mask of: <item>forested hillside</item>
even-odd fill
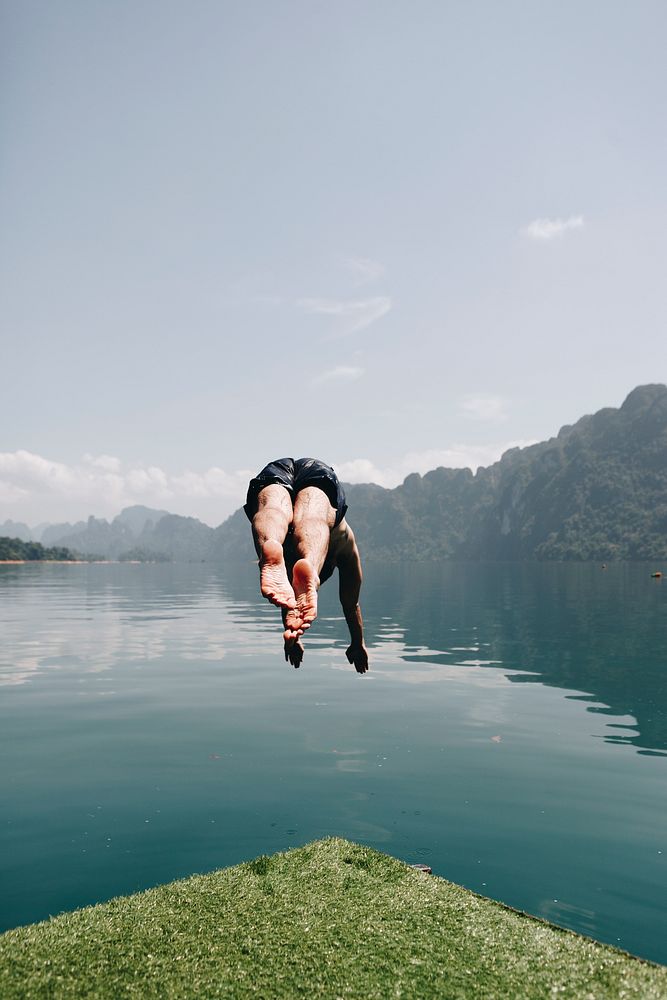
[[[30,541],[25,541],[18,538],[0,537],[0,561],[73,561],[78,557],[68,549],[63,547],[46,548],[39,543]]]

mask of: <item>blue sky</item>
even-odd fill
[[[636,384],[667,381],[665,253],[667,150],[665,122],[667,6],[656,2],[285,2],[40,2],[9,0],[0,41],[2,351],[6,366],[0,403],[0,517],[35,521],[117,513],[125,503],[144,502],[218,523],[242,502],[246,477],[277,455],[316,455],[335,465],[344,479],[394,485],[412,470],[490,463],[508,446],[547,438],[586,412],[619,404]]]

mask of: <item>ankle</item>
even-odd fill
[[[282,545],[277,539],[271,538],[266,538],[260,544],[260,549],[262,558],[267,558],[274,561],[278,558],[282,562],[283,556],[283,549]]]

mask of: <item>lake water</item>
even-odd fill
[[[259,598],[255,566],[217,568],[205,565],[45,565],[0,567],[0,929],[336,833],[412,862],[427,862],[436,873],[499,900],[655,960],[667,962],[667,581],[653,580],[646,565],[521,565],[367,566],[362,599],[371,658],[371,673],[361,677],[347,664],[345,627],[331,582],[321,590],[321,617],[306,638],[305,662],[297,672],[282,660],[278,612]]]

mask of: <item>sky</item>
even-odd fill
[[[486,0],[302,0],[115,0],[3,0],[0,39],[0,339],[3,374],[0,396],[0,517],[33,523],[115,515],[127,504],[144,503],[218,524],[243,502],[248,478],[274,457],[316,456],[333,465],[343,480],[394,486],[412,471],[491,464],[509,447],[546,439],[588,412],[620,404],[635,385],[667,381],[666,3],[643,0]]]

